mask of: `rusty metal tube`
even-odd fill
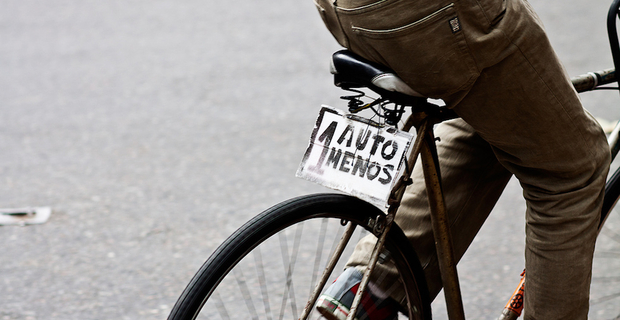
[[[603,71],[591,72],[570,79],[577,92],[584,92],[592,90],[597,87],[603,85],[612,83],[616,81],[615,69],[601,70]]]
[[[439,267],[442,280],[448,313],[448,318],[452,320],[464,320],[465,318],[462,299],[456,266],[453,247],[445,203],[441,186],[439,166],[432,132],[427,132],[421,152],[422,161],[424,169],[424,174],[431,212],[431,219],[432,227],[435,238],[436,249],[438,256]]]
[[[341,238],[339,243],[325,269],[322,276],[313,293],[306,305],[300,318],[300,320],[305,320],[307,319],[321,292],[328,280],[343,252],[351,238],[356,227],[356,224],[350,222]]]

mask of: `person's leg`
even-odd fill
[[[461,258],[491,211],[512,174],[500,165],[489,145],[477,135],[469,125],[459,119],[440,124],[436,130],[436,135],[440,140],[437,145],[446,204],[453,238],[456,260]],[[430,293],[433,298],[438,294],[442,287],[431,227],[429,207],[421,165],[417,163],[412,175],[414,183],[408,188],[395,219],[396,222],[405,233],[416,250],[426,274]],[[399,286],[395,286],[396,272],[390,263],[377,265],[376,276],[380,278],[372,283],[398,301],[402,301],[403,296]],[[356,250],[348,262],[348,266],[365,266],[377,239],[373,236],[368,236],[358,243]]]
[[[454,110],[491,144],[501,163],[519,179],[527,202],[526,253],[527,282],[525,292],[525,319],[587,319],[589,285],[593,252],[609,159],[609,151],[604,134],[598,125],[582,108],[577,96],[545,39],[541,36],[527,44],[519,44],[520,50],[511,57],[485,71],[468,95]]]
[[[462,1],[462,5],[449,0],[394,0],[390,1],[372,0],[337,0],[335,9],[332,1],[318,0],[317,4],[328,28],[340,43],[360,55],[392,68],[415,90],[431,97],[439,97],[461,92],[471,86],[479,74],[475,56],[467,50],[468,36],[463,28],[472,26],[467,20],[475,21],[475,27],[488,28],[503,11],[503,4],[488,6],[493,0]],[[453,231],[457,260],[461,257],[493,207],[511,175],[498,162],[489,145],[485,142],[463,121],[458,120],[448,124],[440,125],[437,134],[442,140],[438,145],[438,150],[450,221],[454,226]],[[431,295],[435,296],[442,289],[430,223],[429,212],[421,168],[415,168],[414,176],[418,183],[410,187],[396,218],[418,252],[426,273]],[[395,298],[402,298],[400,287],[386,286],[394,283],[394,270],[388,264],[378,266],[375,284]],[[364,266],[375,244],[371,235],[359,244],[349,263],[350,266]],[[483,40],[479,46],[487,45]],[[498,55],[491,54],[496,60]]]
[[[464,99],[454,110],[477,131],[490,144],[501,163],[519,179],[527,202],[526,251],[527,282],[525,292],[525,319],[587,319],[592,258],[610,155],[605,135],[598,124],[582,107],[579,99],[539,24],[531,23],[517,33],[507,34],[516,51],[500,63],[485,70]],[[519,1],[511,1],[512,5],[528,5]]]
[[[475,5],[494,1],[459,1],[454,5],[423,1],[419,3],[438,7],[420,10],[420,18],[412,1],[364,1],[346,0],[353,5],[342,12],[339,22],[349,48],[370,59],[390,66],[416,91],[440,96],[489,144],[502,165],[520,179],[527,203],[526,258],[527,277],[525,319],[583,319],[587,317],[589,283],[594,242],[606,175],[609,163],[609,151],[603,131],[584,110],[545,34],[539,21],[527,3],[521,0],[505,0],[506,12],[488,20],[488,26],[477,22]],[[411,234],[427,228],[416,225]],[[354,8],[357,2],[366,4]]]

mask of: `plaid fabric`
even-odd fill
[[[348,315],[355,296],[358,290],[363,274],[355,268],[348,268],[343,272],[317,301],[317,309],[323,316],[329,320],[345,320]],[[384,300],[379,299],[370,292],[367,291],[362,294],[362,299],[355,318],[357,320],[396,320],[398,315],[396,302],[389,298]]]

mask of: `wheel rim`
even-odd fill
[[[602,319],[620,319],[620,213],[618,208],[614,208],[610,213],[605,224],[602,228],[597,240],[593,263],[593,271],[591,287],[590,306],[589,319],[597,320]]]
[[[223,244],[206,263],[184,292],[173,310],[169,319],[236,319],[242,318],[257,319],[298,319],[333,249],[338,241],[346,223],[354,222],[358,227],[329,279],[328,284],[339,275],[358,240],[370,233],[365,230],[379,211],[375,208],[358,200],[343,199],[333,195],[309,197],[276,206],[260,215],[261,219],[254,219]],[[386,244],[396,252],[401,267],[417,266],[413,274],[407,273],[402,279],[416,294],[411,304],[417,312],[409,315],[411,319],[421,319],[430,317],[430,308],[421,305],[429,306],[428,295],[421,295],[418,290],[418,278],[424,278],[415,254],[409,247],[394,246],[394,244],[407,243],[402,232],[396,226]],[[318,312],[314,311],[308,319],[319,319]],[[198,305],[202,306],[201,313],[194,315]],[[330,213],[323,213],[325,208],[330,208]]]

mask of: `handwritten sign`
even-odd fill
[[[392,127],[386,127],[370,120],[346,114],[342,111],[325,106],[321,110],[311,137],[309,145],[298,170],[296,176],[355,196],[380,206],[386,206],[392,188],[395,182],[401,176],[404,165],[404,158],[413,138],[412,134],[398,130]]]

